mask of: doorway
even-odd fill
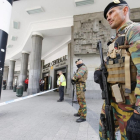
[[[52,86],[52,77],[51,76],[47,76],[45,77],[44,78],[44,90],[50,90]]]
[[[47,73],[45,73],[43,74],[44,84],[44,90],[50,90],[52,86],[52,78],[49,73],[48,71]]]
[[[44,83],[45,81],[44,86],[44,90],[48,90],[48,76],[44,77]]]

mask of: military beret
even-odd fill
[[[106,14],[107,16],[108,11],[113,8],[119,6],[127,5],[128,6],[127,2],[123,0],[114,0],[114,2],[109,3],[105,9],[104,12],[104,18],[107,19]]]
[[[81,60],[83,59],[78,59],[74,62],[76,63]]]

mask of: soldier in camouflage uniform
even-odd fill
[[[109,45],[108,58],[106,65],[108,73],[107,82],[110,83],[112,91],[111,105],[113,110],[115,128],[117,129],[119,127],[121,134],[121,140],[140,140],[140,24],[132,22],[129,18],[129,14],[130,10],[128,5],[126,1],[120,0],[114,0],[114,2],[112,2],[105,8],[104,12],[104,16],[105,18],[109,23],[112,29],[116,29],[116,37],[113,42]],[[102,124],[100,120],[99,130],[100,140],[109,140],[109,132],[107,132],[108,138],[103,138],[102,135]],[[122,97],[121,101],[117,100],[117,96],[120,92]],[[104,102],[102,109],[102,114],[105,114],[105,104]],[[115,88],[114,87],[120,88],[118,89],[120,90],[115,90]],[[117,92],[116,91],[119,91],[119,93]]]
[[[87,68],[81,59],[79,59],[75,62],[78,68],[76,73],[72,79],[73,80],[77,81],[76,82],[76,88],[77,100],[79,104],[79,108],[78,113],[74,114],[74,116],[79,117],[81,117],[75,121],[77,122],[81,122],[86,121],[87,110],[85,98],[86,84],[86,83],[88,72]]]

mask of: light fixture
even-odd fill
[[[75,0],[75,3],[77,7],[80,6],[89,4],[93,4],[94,2],[94,0]]]
[[[12,45],[8,45],[7,48],[12,48],[14,46]]]
[[[12,41],[16,41],[18,37],[16,36],[12,36],[11,39]]]
[[[30,14],[34,14],[44,12],[44,9],[40,6],[38,7],[32,8],[30,9],[26,9],[26,11],[30,16]]]
[[[20,22],[16,21],[13,21],[13,28],[15,29],[19,29],[20,27]]]

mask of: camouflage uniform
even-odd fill
[[[80,108],[79,106],[78,114],[80,115],[80,118],[85,119],[86,119],[87,111],[86,103],[85,99],[85,95],[86,83],[85,83],[87,79],[88,72],[87,67],[83,64],[77,71],[73,78],[73,79],[77,81],[76,84],[76,88],[77,100],[79,104]]]
[[[115,128],[117,129],[119,127],[121,134],[121,140],[128,140],[126,136],[126,130],[127,122],[133,114],[135,105],[138,106],[140,106],[140,24],[134,24],[128,31],[125,36],[125,45],[129,45],[129,49],[128,49],[131,55],[131,59],[134,64],[135,67],[136,65],[137,73],[137,78],[135,75],[137,82],[137,84],[134,92],[131,93],[127,96],[125,96],[125,102],[123,103],[117,103],[114,97],[112,97],[112,99],[111,103],[113,111],[114,119]],[[122,26],[118,31],[118,33],[120,33],[124,31],[126,27],[128,27],[133,22],[128,22]],[[100,140],[106,140],[102,138],[102,124],[100,120],[99,130]],[[102,113],[105,114],[105,104],[104,102],[102,109]],[[133,104],[130,97],[134,95],[134,94],[136,95],[132,98],[137,98],[133,100]],[[107,140],[109,140],[109,134],[108,132],[108,136]],[[132,75],[132,71],[130,71],[131,73]]]

